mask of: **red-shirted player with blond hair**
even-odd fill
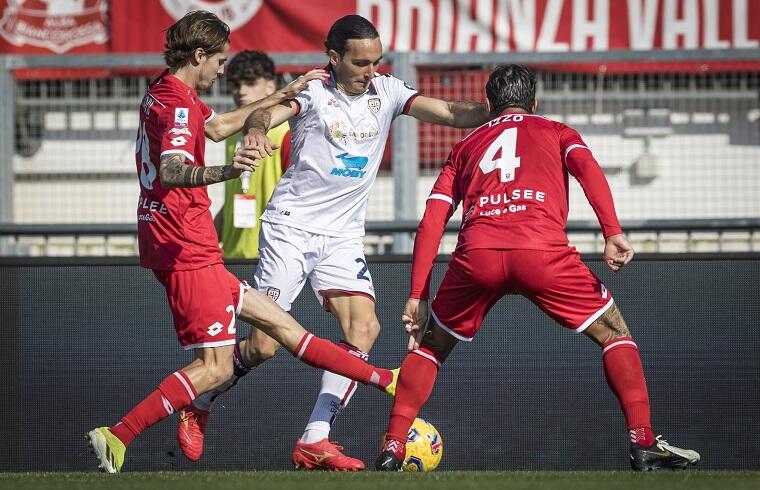
[[[619,400],[631,437],[631,466],[636,470],[686,466],[699,461],[699,453],[674,447],[653,435],[647,387],[637,347],[610,293],[581,260],[577,251],[569,245],[565,230],[568,212],[568,174],[572,174],[580,183],[597,216],[605,238],[604,261],[615,273],[633,258],[634,252],[620,228],[608,183],[588,147],[574,129],[536,114],[536,77],[531,71],[516,64],[496,68],[485,87],[493,119],[479,128],[454,147],[431,192],[415,240],[410,296],[401,318],[411,336],[408,355],[402,365],[388,427],[386,442],[375,466],[379,470],[397,470],[405,456],[405,442],[408,429],[432,390],[437,372],[458,341],[471,341],[491,307],[505,294],[523,294],[562,326],[586,335],[602,347],[602,360],[608,384]],[[461,201],[463,216],[457,245],[441,285],[428,313],[429,284],[432,267],[445,225]]]
[[[194,351],[195,361],[166,377],[157,388],[113,426],[93,429],[87,436],[102,470],[112,473],[121,471],[127,445],[146,428],[189,405],[196,396],[218,386],[232,376],[237,316],[273,338],[299,359],[309,364],[392,392],[393,372],[375,368],[328,341],[312,335],[269,298],[237,278],[224,267],[212,218],[206,186],[239,177],[243,170],[255,170],[257,153],[245,149],[237,150],[232,165],[204,166],[205,137],[219,141],[240,131],[247,116],[255,109],[271,107],[293,97],[307,86],[309,81],[326,77],[323,70],[313,70],[269,97],[218,116],[198,98],[196,90],[208,89],[222,72],[229,52],[229,27],[211,12],[195,11],[187,14],[168,29],[164,54],[168,69],[151,84],[142,102],[136,150],[136,162],[141,190],[138,205],[138,239],[142,266],[151,269],[165,288],[178,339],[183,348]]]

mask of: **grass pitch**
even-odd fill
[[[112,475],[93,473],[0,473],[0,489],[29,490],[61,489],[116,490],[126,489],[167,490],[245,490],[270,488],[280,490],[463,490],[500,489],[583,490],[606,489],[622,490],[635,489],[700,490],[704,489],[757,490],[760,486],[760,471],[702,471],[693,469],[684,471],[661,471],[649,473],[636,473],[628,471],[530,472],[436,472],[425,474],[402,473],[394,474],[369,472],[348,474],[313,472],[243,472],[137,472]]]

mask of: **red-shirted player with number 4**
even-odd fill
[[[138,234],[141,264],[152,270],[165,289],[179,342],[185,350],[194,350],[194,362],[166,377],[155,390],[112,427],[99,427],[86,434],[102,470],[112,473],[120,472],[127,445],[146,428],[189,405],[196,396],[220,385],[232,376],[236,331],[236,315],[273,338],[301,360],[309,364],[391,392],[393,388],[393,373],[370,365],[330,342],[312,335],[265,295],[247,285],[225,269],[212,219],[206,186],[239,177],[242,171],[256,169],[255,152],[242,149],[235,154],[232,165],[204,166],[205,136],[218,141],[240,131],[247,116],[255,109],[270,107],[293,97],[307,87],[308,81],[326,77],[322,69],[309,72],[273,95],[218,116],[197,97],[196,90],[207,89],[222,72],[229,52],[229,27],[211,12],[195,11],[185,16],[167,30],[165,59],[169,69],[150,85],[141,105],[136,158],[141,190],[138,206]]]
[[[437,372],[458,341],[471,341],[491,307],[505,294],[523,294],[562,326],[584,334],[601,346],[605,375],[624,412],[631,439],[631,465],[634,470],[685,467],[700,460],[698,452],[673,447],[652,434],[647,387],[637,347],[609,291],[581,260],[577,251],[569,245],[565,230],[568,212],[568,173],[577,178],[596,214],[605,238],[604,261],[615,273],[635,255],[619,225],[608,183],[591,152],[576,131],[561,123],[536,115],[536,75],[522,66],[510,65],[497,68],[491,75],[485,89],[493,118],[454,147],[432,190],[415,240],[410,297],[401,318],[411,336],[408,355],[402,365],[384,447],[376,463],[377,470],[397,470],[404,459],[407,430],[432,391]],[[445,225],[461,201],[463,216],[457,245],[440,288],[428,312],[429,282],[433,263]]]

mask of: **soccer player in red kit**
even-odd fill
[[[164,56],[169,68],[150,85],[142,102],[136,150],[136,162],[141,190],[138,205],[138,235],[141,265],[152,270],[165,289],[178,339],[184,349],[194,351],[194,361],[166,377],[157,388],[113,426],[93,429],[87,436],[102,470],[112,473],[120,471],[128,444],[146,428],[189,405],[196,396],[218,386],[232,376],[237,316],[269,335],[304,362],[383,389],[393,390],[393,374],[387,370],[375,368],[336,345],[312,335],[265,295],[247,285],[225,269],[212,218],[206,186],[238,177],[243,170],[255,170],[254,151],[243,149],[236,151],[232,165],[205,166],[205,136],[218,141],[240,131],[247,116],[255,109],[270,107],[293,97],[307,86],[309,81],[325,77],[322,69],[309,72],[272,96],[218,116],[198,98],[196,90],[208,89],[223,70],[229,51],[229,27],[209,11],[193,11],[168,28]]]
[[[698,452],[673,447],[652,433],[648,393],[638,349],[610,293],[581,260],[577,251],[569,245],[565,230],[568,212],[568,174],[572,174],[579,182],[597,216],[605,238],[604,261],[615,273],[633,258],[634,252],[620,228],[608,183],[588,147],[574,129],[536,114],[536,77],[529,69],[516,65],[498,67],[487,81],[486,92],[493,119],[473,132],[453,148],[431,192],[415,239],[410,296],[401,317],[410,335],[409,353],[402,364],[384,446],[376,462],[377,470],[396,471],[405,457],[405,443],[408,429],[431,392],[439,369],[458,341],[472,341],[489,309],[505,294],[523,294],[561,325],[588,336],[601,347],[605,376],[624,413],[631,440],[631,467],[636,470],[684,467],[700,460]],[[428,311],[429,285],[433,262],[447,221],[461,202],[463,213],[458,242],[439,290]]]

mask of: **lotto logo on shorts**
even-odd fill
[[[277,288],[272,287],[268,287],[266,291],[266,295],[273,301],[277,301],[280,295],[280,290]]]

